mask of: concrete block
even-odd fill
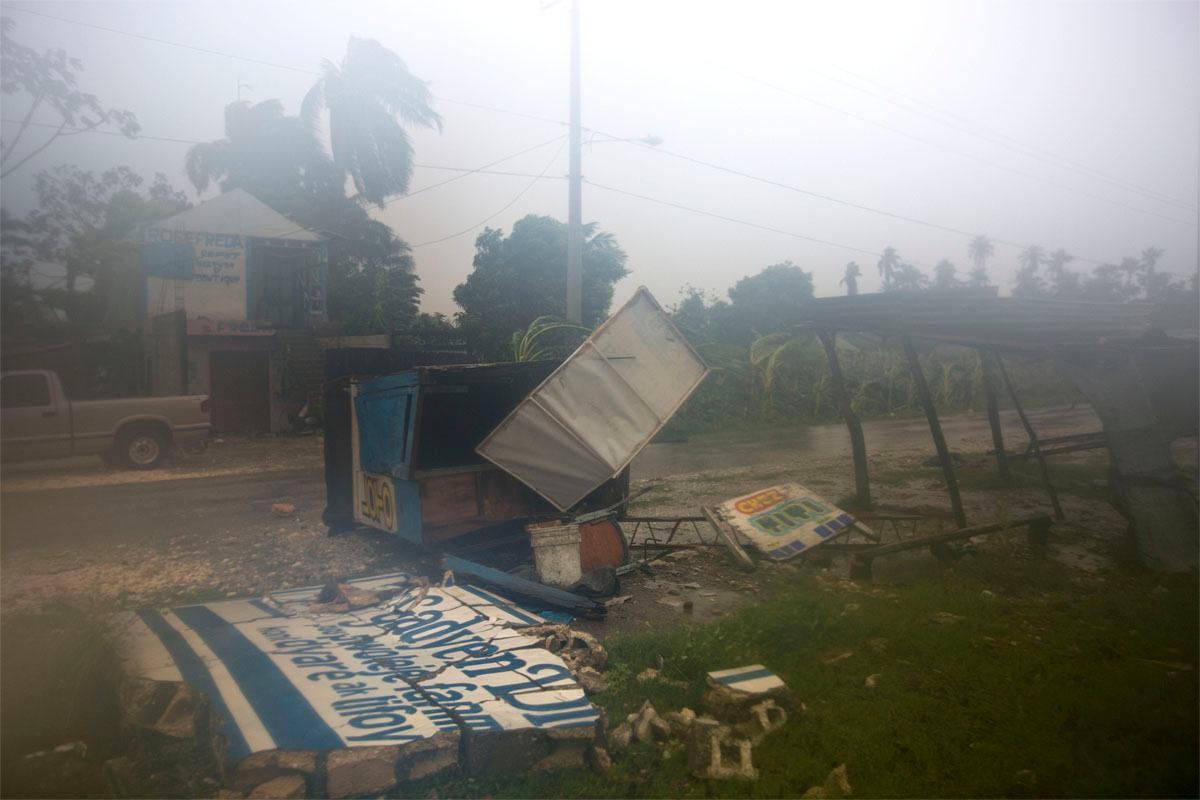
[[[400,748],[389,746],[365,747],[334,750],[329,753],[326,765],[327,789],[330,798],[341,798],[378,795],[393,788],[397,782],[396,769],[401,753]]]

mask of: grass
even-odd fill
[[[840,763],[848,764],[855,797],[1074,796],[1197,796],[1197,585],[1194,576],[1168,580],[1115,578],[1090,590],[1073,586],[1054,562],[1021,560],[1012,564],[963,565],[955,574],[903,576],[904,582],[859,590],[825,580],[810,572],[788,572],[761,579],[768,599],[712,625],[676,626],[609,640],[611,688],[597,698],[614,724],[649,698],[660,712],[699,704],[706,670],[762,662],[785,679],[808,710],[754,750],[754,760],[762,775],[756,783],[696,780],[687,776],[683,752],[664,758],[646,746],[636,747],[603,777],[580,771],[485,780],[457,779],[435,785],[441,797],[796,797]],[[662,655],[665,681],[639,683],[634,676]],[[1016,778],[1023,769],[1037,775],[1032,788]],[[939,611],[962,617],[948,624],[933,621]],[[877,688],[866,689],[864,678],[878,673]],[[824,661],[846,651],[854,654],[831,665]]]
[[[97,768],[101,760],[118,754],[121,747],[117,693],[121,673],[101,615],[64,603],[49,603],[41,613],[7,614],[0,621],[0,696],[4,708],[0,724],[0,758],[4,775],[2,794],[7,797],[46,796],[47,788],[36,783],[47,776],[26,774],[21,768],[22,757],[29,752],[45,750],[76,740],[86,741],[91,751],[91,765],[82,785],[71,787],[82,796],[100,796],[105,789]],[[51,797],[65,790],[60,786],[49,790]]]

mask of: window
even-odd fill
[[[0,381],[0,407],[7,408],[42,407],[50,405],[50,395],[48,383],[46,376],[39,374],[18,374],[3,377]]]

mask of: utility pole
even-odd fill
[[[569,167],[569,194],[566,286],[566,315],[569,322],[582,324],[582,251],[583,241],[581,199],[581,142],[580,79],[580,0],[571,0],[570,96]]]

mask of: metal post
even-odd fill
[[[570,104],[569,159],[569,199],[566,286],[566,317],[571,323],[582,324],[582,251],[583,241],[581,199],[581,158],[580,63],[580,0],[571,0]]]
[[[993,355],[989,352],[981,349],[977,351],[981,364],[988,419],[992,434],[993,444],[999,476],[1004,480],[1008,480],[1010,476],[1007,451],[1006,451],[1000,422],[996,386],[997,382],[993,360]]]
[[[821,330],[817,332],[823,345],[830,370],[830,375],[835,395],[850,437],[855,478],[856,502],[861,509],[870,509],[872,505],[869,482],[869,477],[864,436],[860,420],[853,411],[836,351],[836,332]]]
[[[1031,423],[1024,412],[1001,357],[996,355],[996,362],[1015,409],[1028,437],[1039,466],[1041,480],[1051,502],[1056,520],[1060,521],[1065,519],[1056,490],[1050,478],[1047,463],[1041,449],[1037,435]]]
[[[903,344],[912,377],[925,412],[949,494],[956,524],[960,528],[966,528],[966,517],[959,492],[951,458],[933,401],[932,397],[911,338],[906,335],[903,339]]]

